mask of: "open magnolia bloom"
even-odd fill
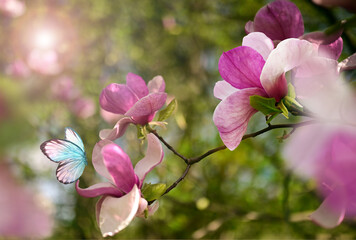
[[[319,57],[318,52],[313,44],[307,41],[293,38],[281,41],[275,49],[273,45],[272,40],[262,33],[254,32],[246,36],[243,40],[243,46],[238,47],[223,53],[219,61],[219,71],[224,81],[217,82],[214,89],[214,96],[222,100],[215,110],[213,120],[218,129],[220,136],[226,147],[232,150],[238,146],[247,128],[248,123],[253,114],[257,112],[250,104],[250,97],[256,95],[269,98],[274,98],[277,103],[287,95],[288,89],[288,82],[293,84],[297,81],[301,81],[306,82],[307,80],[317,76],[332,72],[331,76],[337,75],[337,62],[327,58]],[[312,62],[316,69],[307,68]],[[286,73],[290,71],[289,77],[286,77]]]
[[[152,214],[158,209],[158,202],[149,206],[147,202],[143,197],[141,191],[145,176],[156,166],[161,163],[164,154],[159,140],[152,134],[147,134],[148,145],[145,157],[138,162],[134,169],[129,157],[119,146],[108,140],[103,140],[97,143],[94,148],[92,162],[97,172],[108,180],[109,182],[99,183],[85,189],[79,188],[79,179],[76,184],[76,189],[79,195],[86,197],[93,197],[102,196],[96,206],[97,222],[104,237],[108,236],[112,236],[123,229],[132,221],[135,216],[143,216],[146,210],[148,214]]]
[[[326,57],[336,60],[339,58],[343,47],[343,42],[340,36],[343,31],[338,31],[332,34],[326,34],[322,32],[314,32],[303,35],[304,33],[304,25],[301,13],[295,4],[287,0],[277,0],[268,4],[259,10],[255,16],[254,21],[250,21],[246,23],[245,28],[246,33],[257,32],[261,32],[277,43],[280,41],[290,38],[299,38],[307,40],[317,45],[320,51],[319,55],[323,54]]]
[[[122,136],[130,123],[137,125],[144,125],[152,121],[156,113],[165,103],[167,96],[165,92],[165,84],[164,79],[160,76],[155,77],[146,85],[145,81],[139,76],[132,73],[128,73],[126,79],[126,84],[119,84],[113,83],[104,88],[100,96],[100,104],[101,108],[111,113],[123,115],[123,118],[120,119],[112,130],[102,130],[99,136],[103,139],[108,139],[113,140]]]
[[[356,177],[354,173],[356,169],[356,130],[352,127],[348,127],[332,124],[319,124],[300,128],[294,133],[285,148],[284,153],[289,168],[301,176],[307,179],[313,179],[317,182],[318,190],[325,198],[325,199],[318,209],[311,214],[310,218],[319,225],[326,228],[331,228],[335,227],[341,223],[345,217],[352,217],[356,216],[356,189],[355,185]]]

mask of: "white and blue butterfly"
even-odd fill
[[[69,128],[65,128],[65,139],[53,139],[43,142],[40,147],[42,151],[50,160],[59,164],[56,171],[56,174],[58,181],[64,184],[74,183],[82,174],[87,163],[86,154],[84,149],[84,145],[80,137],[73,129],[68,127]]]

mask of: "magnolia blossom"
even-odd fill
[[[29,76],[30,74],[30,70],[26,64],[21,60],[17,60],[7,66],[5,70],[6,74],[7,74],[14,77],[25,78]]]
[[[80,90],[75,86],[74,81],[71,77],[66,76],[62,76],[53,81],[52,85],[51,83],[51,88],[52,96],[57,99],[64,102],[69,101],[70,101],[79,97],[80,95]]]
[[[352,217],[356,216],[356,189],[355,185],[356,177],[354,173],[356,169],[356,132],[354,128],[333,124],[322,123],[315,125],[309,126],[298,129],[289,140],[285,148],[283,153],[289,167],[292,170],[300,176],[307,179],[313,179],[317,182],[318,190],[325,198],[325,199],[318,209],[309,216],[315,222],[325,228],[332,228],[338,225],[343,221],[344,217]]]
[[[0,238],[5,239],[34,239],[47,238],[51,236],[53,230],[54,224],[53,216],[49,213],[48,209],[45,209],[34,192],[19,181],[14,176],[9,165],[5,163],[3,159],[0,159],[0,182],[1,186],[0,203],[0,210],[1,214],[0,221]]]
[[[326,228],[331,228],[340,224],[345,217],[351,217],[356,216],[356,189],[353,184],[355,180],[354,173],[356,169],[356,129],[351,126],[356,124],[356,111],[355,109],[356,97],[344,80],[336,77],[325,69],[324,75],[320,74],[319,77],[298,79],[295,85],[299,100],[304,106],[313,112],[314,118],[318,120],[316,124],[298,129],[288,140],[283,152],[288,167],[300,176],[306,179],[314,179],[318,184],[318,191],[326,198],[318,209],[310,216],[313,221]],[[296,75],[300,74],[305,76],[316,66],[310,63],[309,66],[301,69]],[[348,67],[352,67],[352,58],[349,64],[344,62],[341,66]]]
[[[22,1],[14,0],[0,0],[0,10],[11,17],[18,17],[22,15],[25,11],[26,8],[24,3]]]
[[[153,214],[158,207],[158,204],[148,206],[147,201],[142,197],[141,190],[146,175],[163,160],[163,152],[162,147],[158,139],[152,134],[147,134],[148,145],[145,157],[136,164],[135,168],[133,168],[130,158],[119,146],[108,140],[103,140],[96,144],[93,151],[93,163],[94,167],[99,174],[106,178],[110,182],[99,183],[85,189],[79,188],[79,179],[76,184],[76,189],[79,194],[84,197],[93,197],[102,196],[96,206],[97,221],[102,233],[104,237],[108,236],[112,236],[122,230],[132,221],[135,216],[142,216],[146,208],[149,214]]]
[[[213,118],[215,124],[225,145],[231,150],[235,149],[239,144],[247,128],[248,122],[252,115],[257,112],[250,104],[249,96],[258,95],[264,97],[274,98],[278,103],[287,93],[287,80],[285,75],[288,71],[292,71],[290,82],[294,83],[300,81],[306,82],[309,79],[320,75],[322,71],[325,71],[323,75],[332,71],[336,74],[337,70],[337,62],[327,58],[319,57],[317,52],[313,44],[307,41],[298,39],[288,39],[281,41],[274,50],[272,40],[262,33],[255,32],[248,35],[243,40],[243,46],[238,47],[223,53],[219,61],[219,71],[224,81],[217,82],[214,89],[214,96],[222,100],[215,110]],[[312,63],[317,69],[308,68]]]
[[[277,0],[268,4],[259,10],[255,16],[254,21],[250,21],[246,23],[245,28],[246,33],[257,32],[262,32],[265,34],[271,39],[277,43],[280,41],[290,38],[301,38],[309,41],[315,44],[319,47],[319,51],[326,57],[334,59],[338,59],[342,51],[343,43],[341,36],[342,31],[338,31],[333,34],[327,35],[322,32],[315,32],[304,35],[304,25],[301,13],[295,4],[287,0]]]
[[[28,64],[31,69],[41,74],[46,75],[55,75],[59,73],[62,69],[62,67],[59,61],[59,57],[57,52],[53,50],[47,50],[33,49],[28,56],[27,61]]]
[[[167,95],[164,91],[165,89],[165,82],[161,76],[156,76],[146,85],[145,81],[139,76],[132,73],[128,73],[126,79],[126,84],[119,84],[113,83],[104,88],[100,96],[100,104],[103,109],[111,113],[124,115],[119,121],[118,121],[113,130],[103,130],[100,134],[101,138],[111,139],[112,140],[118,138],[123,135],[126,129],[130,123],[135,124],[144,125],[150,122],[154,118],[155,114],[165,103]]]
[[[73,113],[78,117],[84,119],[88,118],[95,114],[95,110],[96,111],[94,102],[91,98],[85,97],[78,97],[78,98],[74,100],[71,104],[70,108]]]

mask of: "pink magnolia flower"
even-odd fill
[[[75,86],[74,81],[71,77],[66,76],[62,76],[58,78],[51,84],[51,90],[53,97],[61,101],[70,101],[79,97],[80,95],[80,90]]]
[[[30,74],[30,70],[26,64],[21,60],[17,60],[7,66],[5,70],[7,74],[14,77],[25,78],[29,76]]]
[[[215,110],[213,120],[218,129],[221,138],[225,145],[231,150],[235,149],[239,144],[247,128],[248,122],[252,115],[257,112],[250,104],[250,96],[257,95],[265,97],[274,98],[278,103],[287,93],[287,81],[285,73],[292,70],[292,79],[288,79],[293,83],[294,80],[307,82],[304,80],[317,76],[321,72],[320,68],[324,69],[337,70],[337,62],[328,58],[319,57],[314,45],[308,41],[296,39],[287,39],[279,43],[274,50],[272,40],[262,33],[256,32],[248,35],[243,40],[243,46],[238,47],[223,53],[219,61],[219,71],[224,81],[217,82],[214,89],[214,96],[222,100]],[[308,67],[312,62],[316,69],[309,69]]]
[[[95,112],[96,110],[94,101],[90,98],[84,97],[78,97],[78,98],[74,100],[71,104],[70,108],[73,113],[78,117],[84,119],[88,118],[95,114]]]
[[[356,189],[355,185],[356,177],[354,173],[356,169],[356,132],[354,128],[337,125],[323,124],[319,124],[299,129],[294,133],[285,148],[284,154],[290,169],[307,179],[312,179],[316,180],[319,192],[326,198],[318,209],[309,216],[314,222],[325,228],[331,228],[335,227],[341,223],[345,217],[352,217],[356,216]]]
[[[46,75],[55,75],[59,73],[62,69],[62,67],[59,61],[58,53],[56,51],[52,50],[47,50],[33,49],[28,56],[27,61],[28,64],[31,69],[41,74]]]
[[[128,73],[126,79],[126,84],[119,84],[113,83],[104,88],[100,96],[100,104],[103,109],[111,113],[124,115],[124,117],[118,121],[113,130],[105,130],[100,133],[102,138],[107,138],[112,140],[118,138],[123,135],[127,127],[130,123],[135,124],[144,125],[150,122],[154,118],[155,114],[165,103],[167,95],[164,91],[165,89],[165,82],[161,76],[157,76],[147,83],[139,76],[132,73]]]
[[[25,11],[25,5],[23,2],[16,0],[0,0],[0,10],[11,17],[18,17],[22,15]]]
[[[96,144],[93,151],[93,165],[97,172],[104,177],[110,182],[98,183],[86,189],[79,188],[79,179],[76,184],[76,189],[79,194],[84,197],[93,197],[102,196],[96,206],[97,221],[102,233],[104,237],[108,236],[112,236],[122,230],[132,221],[135,216],[142,216],[146,208],[150,214],[153,214],[158,207],[157,204],[148,206],[147,201],[142,197],[141,190],[145,176],[156,166],[163,160],[163,152],[162,147],[158,139],[152,134],[147,134],[148,145],[145,157],[138,162],[134,169],[129,157],[119,146],[108,140],[103,140]]]
[[[53,217],[36,199],[34,192],[19,182],[11,172],[11,169],[9,165],[5,163],[3,159],[0,159],[0,182],[1,186],[0,203],[0,209],[1,213],[0,222],[0,238],[9,239],[37,239],[50,237],[52,233],[54,225],[54,221]]]
[[[277,0],[268,4],[259,10],[255,16],[254,21],[250,21],[246,23],[245,28],[246,33],[257,32],[263,32],[271,39],[277,43],[280,41],[290,38],[301,38],[309,41],[319,46],[319,51],[327,57],[334,59],[339,59],[342,50],[343,44],[342,38],[340,36],[343,31],[339,31],[334,34],[328,35],[321,32],[315,32],[304,35],[304,25],[302,16],[297,6],[293,3],[287,0]]]

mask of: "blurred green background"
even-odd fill
[[[158,129],[159,133],[180,152],[187,156],[195,156],[222,144],[212,120],[213,112],[219,101],[213,97],[214,83],[221,79],[217,64],[221,53],[240,45],[245,34],[244,26],[267,1],[257,0],[201,0],[163,1],[143,0],[139,1],[121,0],[28,0],[23,15],[14,17],[5,12],[0,15],[0,68],[0,168],[10,176],[0,178],[0,209],[11,209],[16,201],[6,200],[5,194],[16,190],[7,183],[13,181],[20,192],[25,191],[43,214],[41,220],[49,222],[46,232],[29,235],[51,239],[93,239],[102,238],[95,219],[95,199],[82,198],[75,192],[74,185],[63,185],[56,181],[55,174],[56,164],[52,163],[40,152],[39,145],[45,140],[64,137],[64,128],[70,126],[80,134],[85,144],[89,164],[81,178],[81,186],[86,187],[102,180],[95,173],[90,161],[92,149],[99,139],[98,134],[101,129],[110,128],[115,124],[104,121],[99,108],[99,96],[102,89],[111,82],[124,83],[127,72],[136,73],[148,81],[157,75],[162,75],[166,82],[166,93],[178,100],[178,108],[174,116],[169,119],[167,129]],[[185,238],[231,239],[238,238],[356,239],[356,221],[345,221],[338,227],[331,230],[323,229],[308,220],[307,215],[319,206],[321,199],[316,195],[314,183],[302,181],[285,169],[280,151],[283,145],[276,139],[283,134],[283,130],[276,130],[253,139],[245,140],[235,151],[223,150],[194,165],[185,180],[167,195],[160,199],[160,206],[156,214],[148,219],[137,218],[126,228],[114,237],[123,239],[162,238],[176,239]],[[294,1],[302,12],[306,32],[322,30],[342,19],[353,15],[342,8],[324,9],[306,0]],[[165,155],[163,163],[148,175],[146,182],[171,184],[184,172],[185,164],[164,147]],[[9,221],[9,216],[0,214],[0,238],[27,236],[23,230],[27,224],[37,224],[32,214],[24,214],[26,208],[10,217],[15,219],[14,232],[6,233],[1,224]],[[118,142],[135,162],[142,158],[145,148],[136,137],[136,127],[130,126],[128,132]],[[342,59],[356,51],[355,29],[349,29],[343,34],[344,48]],[[248,133],[265,127],[262,115],[257,114],[250,123]],[[41,31],[53,32],[54,45],[49,41],[36,39]],[[18,194],[17,198],[20,202],[26,195]]]

